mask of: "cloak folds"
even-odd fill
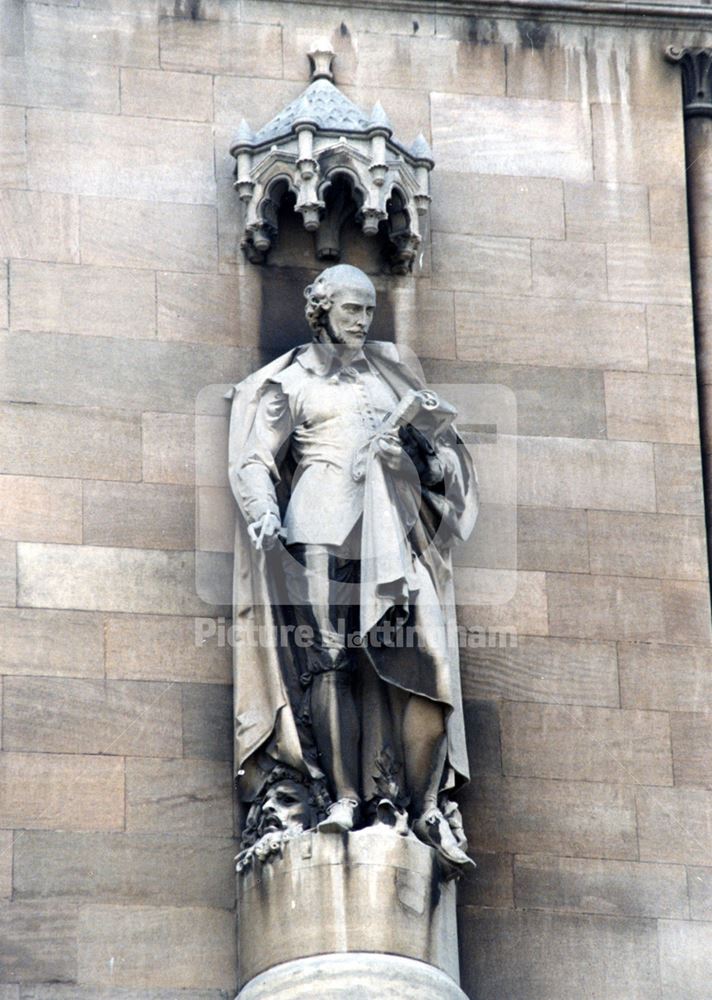
[[[359,591],[360,633],[365,634],[386,615],[405,622],[417,632],[419,642],[413,647],[366,643],[357,653],[369,660],[379,679],[388,686],[442,703],[447,721],[448,752],[443,789],[456,787],[469,777],[459,670],[459,658],[450,549],[458,539],[466,539],[473,529],[478,509],[477,481],[470,456],[453,427],[438,437],[437,449],[445,471],[444,487],[432,492],[424,488],[419,511],[404,524],[403,500],[381,460],[372,456],[366,461],[361,542],[362,578]],[[288,610],[278,592],[282,573],[280,547],[256,551],[248,537],[246,517],[236,518],[233,602],[235,697],[235,760],[241,799],[249,803],[258,793],[272,764],[281,763],[318,778],[320,774],[300,737],[298,713],[303,694],[299,681],[298,649],[265,639],[287,634]],[[229,478],[237,496],[235,476],[243,456],[263,389],[293,363],[302,346],[268,364],[229,390],[232,401],[229,449]],[[419,376],[400,361],[394,344],[368,341],[364,349],[368,359],[390,385],[399,400],[410,390],[426,388]],[[280,479],[276,492],[283,516],[288,501],[291,472],[288,457],[277,456]]]

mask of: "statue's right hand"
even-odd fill
[[[280,535],[282,528],[280,520],[275,514],[268,512],[263,515],[258,521],[254,522],[248,526],[248,534],[254,546],[257,550],[263,549],[267,550],[272,548],[276,543]]]

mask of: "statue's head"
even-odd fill
[[[376,300],[376,293],[373,283],[363,271],[350,265],[342,264],[325,269],[305,290],[306,304],[306,318],[313,332],[314,339],[319,342],[340,344],[351,348],[361,346],[365,340],[374,315]]]
[[[304,783],[285,778],[269,786],[261,806],[259,825],[259,835],[274,831],[293,831],[310,829],[315,823],[314,809],[310,799],[309,790]]]

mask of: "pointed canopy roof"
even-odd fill
[[[290,103],[269,122],[253,134],[248,141],[253,149],[270,145],[292,134],[296,123],[308,120],[313,123],[318,131],[349,135],[367,135],[377,127],[391,126],[379,102],[374,109],[374,114],[370,116],[349,99],[328,79],[320,78],[313,81],[302,94]],[[248,129],[242,126],[232,146],[246,145]],[[390,142],[407,152],[403,144],[392,138]]]

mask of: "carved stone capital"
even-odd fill
[[[682,71],[684,111],[685,117],[705,116],[712,117],[712,48],[669,46],[666,51],[666,57],[670,62],[679,63]]]

